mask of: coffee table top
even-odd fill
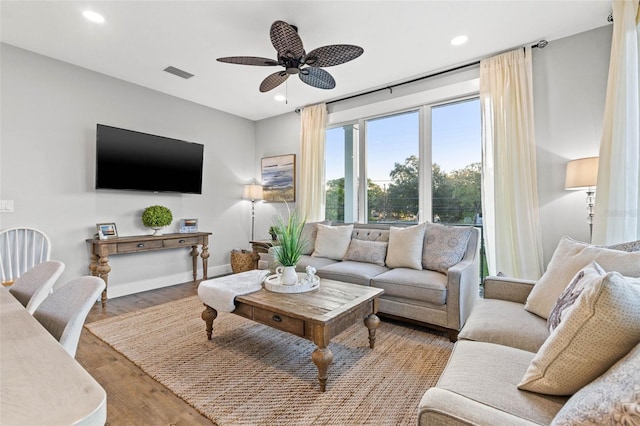
[[[320,322],[326,322],[360,305],[381,295],[385,290],[321,278],[319,289],[310,292],[293,294],[277,293],[263,289],[257,292],[235,297],[236,301],[302,319]]]

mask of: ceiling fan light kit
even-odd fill
[[[228,57],[217,58],[221,62],[243,65],[264,66],[281,66],[285,68],[268,76],[261,83],[259,88],[260,92],[267,92],[277,87],[288,79],[290,75],[298,75],[301,81],[313,87],[324,89],[333,89],[336,85],[334,78],[322,68],[342,64],[361,56],[364,51],[361,47],[353,45],[343,44],[323,46],[306,53],[296,27],[283,21],[275,21],[272,25],[270,31],[271,42],[277,52],[277,60],[259,57],[248,56]]]

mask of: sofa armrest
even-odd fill
[[[487,299],[497,299],[515,302],[524,304],[536,281],[496,276],[487,276],[484,281],[484,297]]]
[[[450,329],[460,330],[468,317],[475,302],[479,296],[479,264],[480,260],[479,251],[480,245],[479,236],[479,230],[474,227],[465,254],[459,263],[449,268],[447,272],[447,321]]]

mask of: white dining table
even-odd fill
[[[105,391],[101,386],[49,333],[11,294],[5,286],[0,286],[0,425],[6,426],[39,425],[105,425],[107,409]]]

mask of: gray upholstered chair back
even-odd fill
[[[33,228],[21,227],[23,228],[9,228],[0,230],[0,273],[3,284],[11,283],[18,279],[21,275],[37,264],[41,263],[50,259],[51,244],[48,236],[41,231]]]
[[[30,314],[33,314],[37,307],[42,303],[52,290],[53,286],[64,270],[65,266],[62,262],[56,261],[47,261],[34,266],[17,279],[9,289],[10,293],[28,310]]]
[[[83,325],[89,311],[94,304],[105,287],[105,282],[100,278],[92,276],[85,276],[73,280],[55,289],[53,293],[46,298],[35,311],[34,316],[60,343],[73,358],[75,355]]]

